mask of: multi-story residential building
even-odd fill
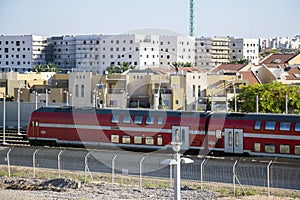
[[[300,35],[297,35],[293,37],[284,37],[266,38],[261,38],[259,39],[260,51],[264,51],[270,49],[278,49],[279,51],[283,51],[287,49],[290,50],[299,50],[300,48]]]
[[[80,36],[76,36],[76,49],[75,53],[76,59],[76,68],[81,71],[95,71],[99,73],[101,68],[99,56],[100,50],[100,42],[101,36],[99,35],[78,35]]]
[[[155,35],[143,35],[129,34],[127,35],[108,35],[102,36],[100,43],[100,52],[99,56],[100,62],[100,69],[105,70],[109,66],[113,65],[116,66],[120,65],[124,62],[130,63],[128,64],[137,68],[142,69],[152,66],[159,66],[159,47],[158,43],[159,41],[159,37]]]
[[[56,37],[52,37],[48,39],[48,45],[51,50],[46,52],[48,57],[50,57],[46,60],[53,63],[59,68],[63,71],[72,71],[72,69],[76,67],[76,56],[75,58],[76,52],[75,53],[76,43],[76,38],[73,36],[60,36]]]
[[[230,59],[231,61],[245,59],[249,60],[252,64],[258,65],[259,63],[259,44],[258,39],[254,39],[238,38],[237,39],[231,38],[230,45]]]
[[[193,66],[195,63],[195,41],[194,37],[180,36],[160,36],[159,39],[160,58],[159,63],[160,66],[169,66],[174,62],[184,62],[184,63],[188,62],[192,64]]]
[[[213,68],[214,66],[212,62],[211,63],[212,57],[210,50],[211,52],[211,40],[210,38],[206,38],[202,37],[200,38],[196,38],[195,47],[195,66],[199,67],[201,69],[205,70],[209,70]]]
[[[32,66],[37,65],[45,64],[46,62],[45,48],[47,44],[47,37],[28,35],[23,35],[21,36],[0,36],[0,71],[3,72],[13,71],[18,72],[23,72],[32,71]]]
[[[225,64],[230,62],[230,46],[229,48],[230,38],[228,37],[218,37],[206,38],[202,37],[200,38],[196,38],[196,61],[197,65],[196,66],[201,68],[202,69],[209,70],[221,64]]]

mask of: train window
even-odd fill
[[[145,144],[148,145],[154,145],[154,138],[152,137],[146,137]]]
[[[280,122],[280,130],[283,131],[290,131],[290,127],[291,123],[289,122]]]
[[[261,121],[256,121],[254,127],[255,130],[260,130],[261,128]]]
[[[131,117],[129,116],[123,116],[123,123],[130,123],[131,121]]]
[[[117,115],[113,115],[111,121],[111,123],[119,123],[119,118],[121,117]]]
[[[221,130],[216,130],[215,134],[217,139],[221,139],[222,135],[222,134]]]
[[[140,136],[134,136],[134,143],[137,144],[142,144],[142,137]]]
[[[142,124],[143,117],[141,116],[135,116],[134,121],[135,124]]]
[[[239,146],[239,132],[235,132],[235,146]]]
[[[163,139],[161,135],[158,135],[157,140],[157,145],[163,145]]]
[[[162,117],[158,117],[157,123],[158,125],[162,125],[164,120],[164,118]]]
[[[254,151],[256,152],[260,152],[261,150],[261,143],[254,143]]]
[[[275,153],[275,145],[273,144],[265,144],[265,152],[268,153]]]
[[[126,144],[130,144],[130,136],[123,136],[122,139],[122,143]]]
[[[265,130],[275,130],[275,128],[276,122],[274,121],[267,121],[265,125]]]
[[[281,147],[279,149],[281,154],[290,154],[290,145],[282,145],[278,146]]]
[[[294,150],[294,151],[296,155],[300,155],[300,145],[295,145]]]
[[[146,124],[154,124],[154,118],[155,117],[147,116],[146,120]]]
[[[119,143],[119,135],[111,135],[111,142],[114,143]]]
[[[230,131],[228,134],[228,145],[231,146],[232,146],[233,137],[233,133]]]
[[[295,131],[300,131],[300,123],[296,123],[295,126]]]

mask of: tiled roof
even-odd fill
[[[300,80],[300,66],[292,66],[285,68],[284,72],[285,71],[287,73],[286,80]]]
[[[271,54],[265,58],[261,61],[261,64],[284,64],[288,63],[291,59],[298,55],[299,54]]]
[[[242,79],[245,80],[249,81],[248,82],[248,84],[259,84],[260,82],[259,80],[252,71],[240,71],[242,72],[238,72],[242,75]]]
[[[234,72],[238,72],[240,70],[247,65],[245,64],[222,64],[218,66],[211,70],[213,71],[210,72],[215,73],[216,73],[220,71]]]

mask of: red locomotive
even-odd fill
[[[118,147],[131,148],[135,150],[152,150],[165,149],[171,146],[171,142],[179,131],[182,143],[181,149],[190,152],[214,152],[236,154],[246,154],[260,156],[270,156],[296,158],[300,158],[300,115],[268,114],[220,113],[178,111],[150,110],[103,109],[63,107],[58,108],[50,107],[42,107],[32,113],[28,126],[27,133],[31,145],[69,146]]]

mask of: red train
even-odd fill
[[[178,111],[146,110],[104,109],[82,109],[70,107],[52,108],[54,107],[42,107],[32,113],[28,126],[27,135],[29,140],[32,145],[86,146],[101,147],[108,147],[115,146],[129,148],[136,150],[149,150],[166,149],[170,147],[176,133],[180,132],[182,143],[181,149],[192,153],[203,151],[200,153],[213,152],[236,154],[246,154],[260,156],[272,156],[281,157],[300,158],[300,115],[265,114],[223,113],[196,112]]]

